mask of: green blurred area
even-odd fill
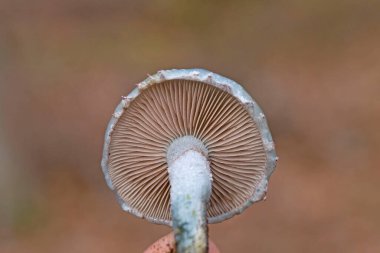
[[[106,186],[100,168],[100,161],[105,127],[120,97],[129,93],[135,84],[161,69],[201,67],[226,76],[241,83],[259,103],[266,114],[275,142],[280,161],[270,183],[267,201],[254,205],[242,214],[222,223],[210,226],[211,237],[223,253],[236,252],[380,252],[380,197],[379,171],[380,131],[380,2],[375,0],[311,1],[197,1],[45,0],[2,0],[0,4],[0,252],[142,252],[149,244],[171,230],[165,227],[151,224],[121,211],[113,195]]]

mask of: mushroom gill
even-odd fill
[[[212,175],[212,192],[207,213],[208,217],[215,217],[241,207],[252,195],[263,176],[266,164],[266,155],[259,130],[244,105],[228,92],[211,85],[199,81],[181,80],[170,80],[152,85],[141,91],[140,95],[135,98],[126,109],[115,126],[111,136],[109,159],[109,174],[112,182],[119,195],[130,208],[137,211],[144,216],[162,220],[170,220],[170,186],[168,176],[168,166],[166,160],[167,147],[177,138],[188,135],[194,136],[203,142],[207,149]]]

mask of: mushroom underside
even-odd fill
[[[250,199],[261,179],[265,176],[266,154],[260,132],[256,124],[246,109],[245,105],[228,92],[211,85],[199,81],[183,80],[169,80],[149,86],[141,92],[128,106],[118,120],[112,132],[109,153],[109,160],[108,173],[118,195],[129,207],[146,217],[161,220],[171,220],[170,207],[170,186],[168,174],[167,153],[168,148],[173,141],[184,136],[192,136],[200,140],[208,150],[208,158],[212,175],[212,191],[207,211],[207,217],[216,217],[241,207]]]

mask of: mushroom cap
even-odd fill
[[[266,195],[268,180],[275,167],[277,159],[272,138],[263,113],[259,106],[239,84],[229,79],[203,69],[162,70],[140,83],[128,96],[124,97],[114,112],[106,131],[102,162],[102,167],[108,186],[115,192],[120,204],[124,210],[155,223],[171,225],[170,202],[170,185],[168,176],[167,149],[175,139],[185,136],[192,136],[202,141],[207,149],[212,176],[212,191],[207,211],[208,223],[220,222],[241,212],[253,203],[263,199]]]

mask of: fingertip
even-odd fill
[[[161,238],[154,243],[145,250],[144,253],[174,253],[175,251],[175,246],[174,237],[173,233],[169,233],[169,234]],[[209,239],[209,253],[220,253],[220,252],[214,242]]]

